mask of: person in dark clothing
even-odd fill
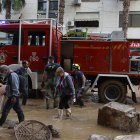
[[[53,108],[54,108],[58,107],[58,103],[59,101],[58,97],[54,97],[56,82],[56,77],[55,73],[58,67],[60,67],[60,65],[59,64],[54,62],[54,58],[55,57],[51,56],[48,58],[48,62],[44,69],[43,77],[42,80],[41,87],[44,88],[45,86],[46,90],[45,96],[46,102],[46,109],[52,108],[51,107],[52,102],[53,104]]]
[[[19,89],[19,79],[18,75],[14,72],[11,71],[7,65],[3,65],[1,66],[0,67],[0,73],[5,76],[5,78],[7,82],[6,87],[6,91],[5,95],[6,95],[8,99],[7,100],[2,111],[2,114],[0,120],[0,126],[2,126],[4,122],[5,122],[10,110],[12,109],[10,108],[13,108],[15,112],[16,112],[18,117],[19,123],[23,121],[24,121],[24,115],[19,102],[19,94],[20,96]]]
[[[76,104],[79,104],[81,107],[84,106],[84,103],[82,99],[83,94],[85,90],[86,78],[83,72],[79,70],[81,69],[80,68],[79,64],[73,64],[72,67],[74,74],[74,83],[76,91]]]
[[[56,71],[56,75],[58,76],[57,78],[56,91],[56,95],[58,94],[60,96],[60,100],[58,110],[58,118],[62,119],[63,115],[63,109],[66,109],[66,117],[70,117],[71,115],[71,109],[69,103],[69,102],[71,99],[72,98],[73,98],[73,102],[75,102],[76,98],[75,100],[75,90],[73,82],[71,77],[66,71],[65,73],[62,67],[59,67]]]
[[[18,75],[20,75],[24,77],[26,82],[25,81],[26,85],[25,83],[25,88],[24,93],[20,93],[22,94],[22,105],[26,105],[28,97],[28,74],[27,69],[29,69],[29,65],[28,61],[24,60],[23,62],[22,60],[22,66],[18,69],[15,71]]]

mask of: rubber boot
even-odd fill
[[[63,119],[63,109],[58,109],[58,116],[55,118],[62,119]]]
[[[66,109],[66,118],[70,118],[71,116],[71,108],[67,108],[69,109]]]

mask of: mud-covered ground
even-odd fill
[[[90,135],[94,133],[112,137],[113,138],[118,135],[127,134],[140,134],[140,130],[137,131],[132,133],[129,133],[114,129],[101,126],[97,124],[98,110],[98,108],[102,106],[103,104],[98,103],[94,103],[89,100],[88,99],[86,103],[85,101],[85,107],[81,108],[78,106],[72,106],[72,115],[71,119],[58,120],[54,117],[57,115],[57,109],[53,109],[47,110],[45,108],[45,101],[42,99],[29,99],[27,105],[22,107],[24,111],[25,115],[25,119],[28,120],[36,120],[48,125],[50,124],[54,126],[61,134],[60,138],[52,138],[55,140],[55,139],[60,140],[87,140]],[[16,140],[15,136],[14,131],[13,129],[4,128],[0,128],[0,140]],[[17,117],[14,111],[12,110],[8,116],[8,120],[17,121]],[[133,104],[130,100],[130,104],[135,107],[138,112],[140,112],[140,101],[139,99],[137,104]]]

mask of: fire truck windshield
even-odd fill
[[[0,37],[1,43],[4,43],[6,45],[16,45],[17,47],[19,40],[19,32],[20,31],[16,30],[11,29],[13,30],[8,30],[7,32],[6,28],[4,32],[4,29],[1,33],[0,31]],[[23,44],[23,38],[21,34],[21,44]]]

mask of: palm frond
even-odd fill
[[[18,11],[22,9],[25,5],[26,4],[25,0],[14,0],[14,10]]]

